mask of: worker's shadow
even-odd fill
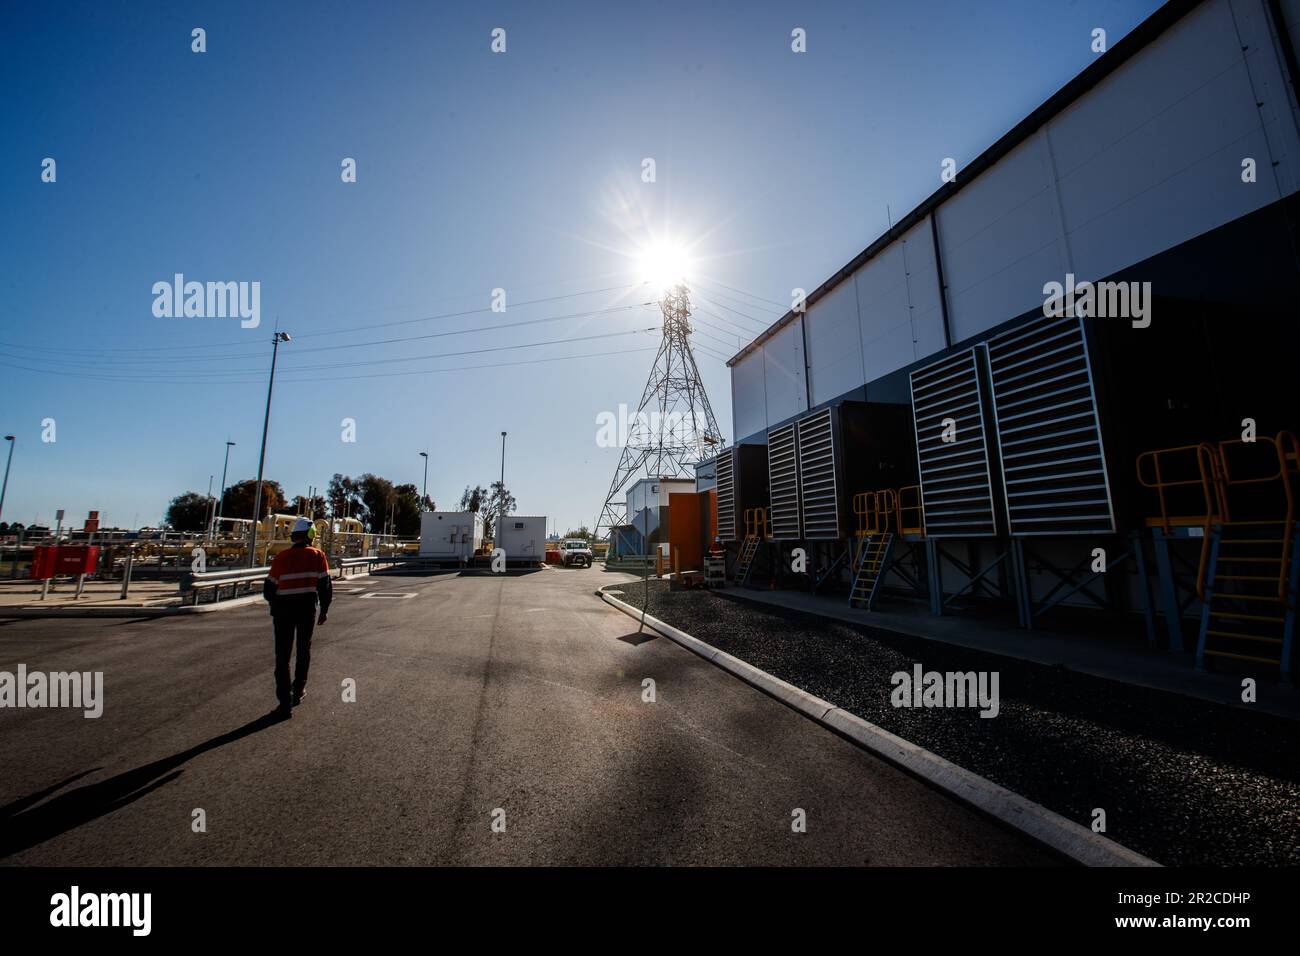
[[[182,765],[198,755],[236,741],[280,722],[280,718],[273,712],[186,750],[114,776],[60,795],[30,810],[48,795],[101,768],[94,768],[82,772],[0,808],[0,859],[25,850],[114,811],[137,800],[180,776]]]

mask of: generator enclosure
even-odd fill
[[[858,493],[915,484],[916,464],[911,407],[901,404],[848,401],[821,409],[798,420],[794,429],[797,466],[798,512],[802,540],[837,540],[849,538],[856,529],[851,500]],[[780,538],[774,524],[774,536]]]
[[[749,444],[732,447],[721,452],[714,458],[715,486],[717,498],[717,537],[725,543],[743,540],[745,532],[743,514],[748,509],[769,507],[767,449],[765,445]]]
[[[545,557],[547,518],[543,516],[506,515],[494,546],[504,549],[506,561],[529,562],[543,562]]]
[[[464,564],[469,563],[478,549],[482,546],[484,534],[484,521],[480,514],[473,512],[422,512],[419,551],[419,557],[445,561],[454,561]]]

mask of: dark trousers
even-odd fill
[[[275,657],[275,678],[277,699],[282,703],[288,703],[290,699],[290,689],[289,663],[296,637],[297,653],[292,690],[299,693],[305,689],[310,664],[311,642],[315,624],[315,607],[289,613],[278,614],[274,617]]]

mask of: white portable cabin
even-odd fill
[[[447,561],[470,562],[478,548],[482,546],[484,534],[484,523],[481,515],[474,512],[422,512],[419,551],[419,557]]]
[[[507,561],[528,562],[542,562],[545,558],[547,520],[546,516],[534,516],[506,515],[495,544],[504,550]]]

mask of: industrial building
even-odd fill
[[[1300,291],[1300,117],[1294,37],[1300,26],[1300,0],[1171,0],[1025,118],[730,360],[735,444],[700,466],[698,487],[716,489],[717,535],[728,546],[733,580],[839,593],[866,613],[882,600],[910,595],[938,615],[987,608],[1032,629],[1047,614],[1075,614],[1086,608],[1144,620],[1148,641],[1178,651],[1196,649],[1198,663],[1291,668],[1300,552],[1294,545],[1300,476],[1297,295]]]
[[[696,479],[661,476],[638,479],[628,486],[624,512],[627,521],[611,528],[610,539],[610,554],[617,558],[649,555],[659,552],[666,558],[669,539],[670,496],[676,493],[693,492],[696,487]]]

